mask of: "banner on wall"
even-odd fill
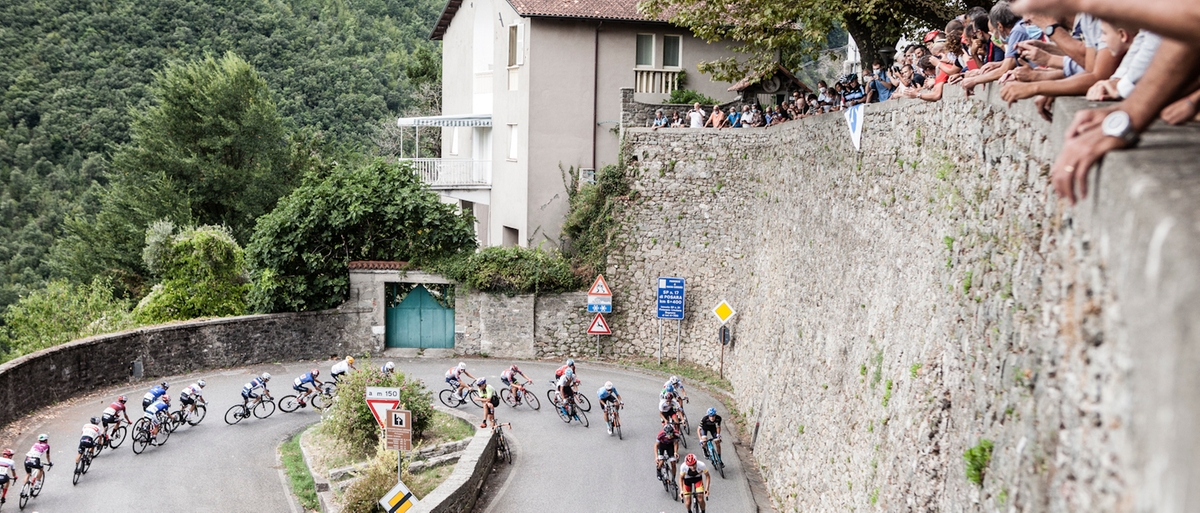
[[[845,111],[845,115],[851,134],[852,141],[857,151],[860,150],[860,144],[862,131],[862,127],[864,119],[864,105],[861,104],[850,107]]]

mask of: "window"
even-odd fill
[[[652,34],[638,34],[636,41],[636,66],[641,67],[654,67],[654,56],[655,36]]]
[[[509,25],[508,66],[512,67],[517,65],[517,55],[519,50],[517,45],[518,27],[517,25]]]
[[[676,35],[664,35],[662,64],[664,68],[675,68],[680,67],[681,57],[682,36]]]
[[[502,245],[505,247],[514,247],[518,245],[519,237],[519,233],[517,229],[506,226],[503,226],[502,241]]]
[[[459,155],[459,132],[458,127],[454,127],[450,129],[449,138],[450,136],[450,149],[449,153],[452,155]]]
[[[518,154],[518,126],[515,124],[508,124],[509,140],[509,146],[507,159],[510,161],[516,161]]]

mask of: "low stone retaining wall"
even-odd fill
[[[78,394],[136,379],[181,374],[209,368],[237,367],[266,362],[311,359],[371,351],[369,324],[362,309],[342,309],[314,312],[244,316],[168,324],[85,338],[23,356],[0,366],[0,425],[4,425],[42,407],[71,398]]]
[[[458,513],[472,511],[484,482],[490,471],[495,458],[497,437],[492,430],[476,430],[450,477],[422,500],[410,511],[414,513]]]

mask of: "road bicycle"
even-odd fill
[[[573,420],[577,421],[589,428],[589,422],[584,410],[576,405],[577,401],[572,401],[572,403],[564,406],[563,401],[556,399],[554,405],[558,414],[563,421],[568,424]],[[580,394],[574,394],[577,396]]]
[[[314,390],[304,394],[308,400],[307,404],[319,411],[323,410],[329,406],[332,396],[325,393],[324,390]],[[290,394],[279,399],[279,408],[286,413],[290,413],[295,411],[301,407],[300,396],[296,394]]]
[[[185,423],[191,426],[196,426],[206,417],[206,402],[199,402],[193,406],[193,410],[189,411],[189,407],[181,407],[181,409],[176,411],[171,414],[172,424],[172,433],[180,426]]]
[[[659,459],[664,462],[658,468],[657,475],[665,490],[673,501],[679,501],[680,497],[675,474],[675,466],[677,459],[674,457],[667,458],[665,452],[659,452]]]
[[[622,405],[613,401],[602,401],[608,419],[607,421],[607,425],[610,435],[615,432],[619,439],[623,439],[621,430],[621,426],[619,414]]]
[[[512,463],[513,457],[511,448],[505,436],[504,436],[502,427],[507,427],[511,430],[511,425],[508,423],[499,423],[494,426],[493,431],[498,435],[496,461]]]
[[[724,467],[723,461],[721,455],[716,450],[714,438],[710,437],[701,442],[707,458],[723,479],[725,478]]]
[[[19,498],[19,509],[24,509],[31,498],[39,495],[44,485],[46,471],[53,467],[52,463],[47,462],[43,464],[43,468],[38,471],[38,477],[31,481],[26,481],[22,486]]]
[[[697,496],[703,495],[707,507],[708,494],[705,490],[702,481],[695,484],[692,492],[683,492],[683,495],[691,495],[690,505],[688,501],[681,499],[689,507],[685,510],[688,513],[704,513],[704,509],[701,508],[700,501]]]
[[[458,395],[458,388],[453,386],[443,389],[439,394],[440,401],[449,408],[456,408],[469,401],[477,407],[482,408],[483,404],[479,396],[480,395],[475,383],[471,383],[464,394],[465,398]]]
[[[132,428],[132,437],[133,439],[131,447],[135,454],[141,454],[150,445],[160,446],[165,444],[172,432],[167,425],[171,421],[169,415],[160,415],[159,420],[159,428],[156,434],[152,435],[152,421],[146,417],[139,418],[134,424]]]
[[[583,411],[591,411],[592,406],[587,396],[579,393],[574,394],[575,401]],[[551,384],[554,387],[547,391],[548,401],[553,404],[561,402],[561,396],[558,392],[557,387],[557,382],[552,379]],[[580,381],[576,380],[573,388],[577,391],[579,390]]]
[[[115,427],[111,429],[111,435],[108,428],[102,432],[101,437],[105,445],[114,450],[120,447],[123,443],[127,435],[128,430],[126,426],[129,423],[122,419],[118,419]]]
[[[535,395],[522,385],[515,383],[509,387],[500,390],[499,394],[502,400],[511,407],[515,407],[521,404],[526,404],[535,410],[540,410],[540,402]],[[527,381],[526,385],[532,383]]]
[[[99,455],[105,445],[102,439],[94,442],[92,447],[83,451],[79,461],[76,462],[72,479],[73,486],[77,484],[82,475],[87,473],[90,468],[93,459]]]
[[[687,449],[687,443],[686,439],[687,435],[686,427],[680,422],[678,416],[673,416],[669,424],[673,426],[677,434],[679,434],[678,438],[683,448]]]
[[[264,419],[273,414],[276,408],[275,402],[266,391],[254,399],[252,407],[245,404],[235,404],[228,409],[224,417],[226,424],[233,425],[250,416],[252,414],[257,418]]]

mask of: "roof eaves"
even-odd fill
[[[462,0],[448,0],[435,26],[429,36],[429,40],[441,40],[452,19],[461,6]]]

